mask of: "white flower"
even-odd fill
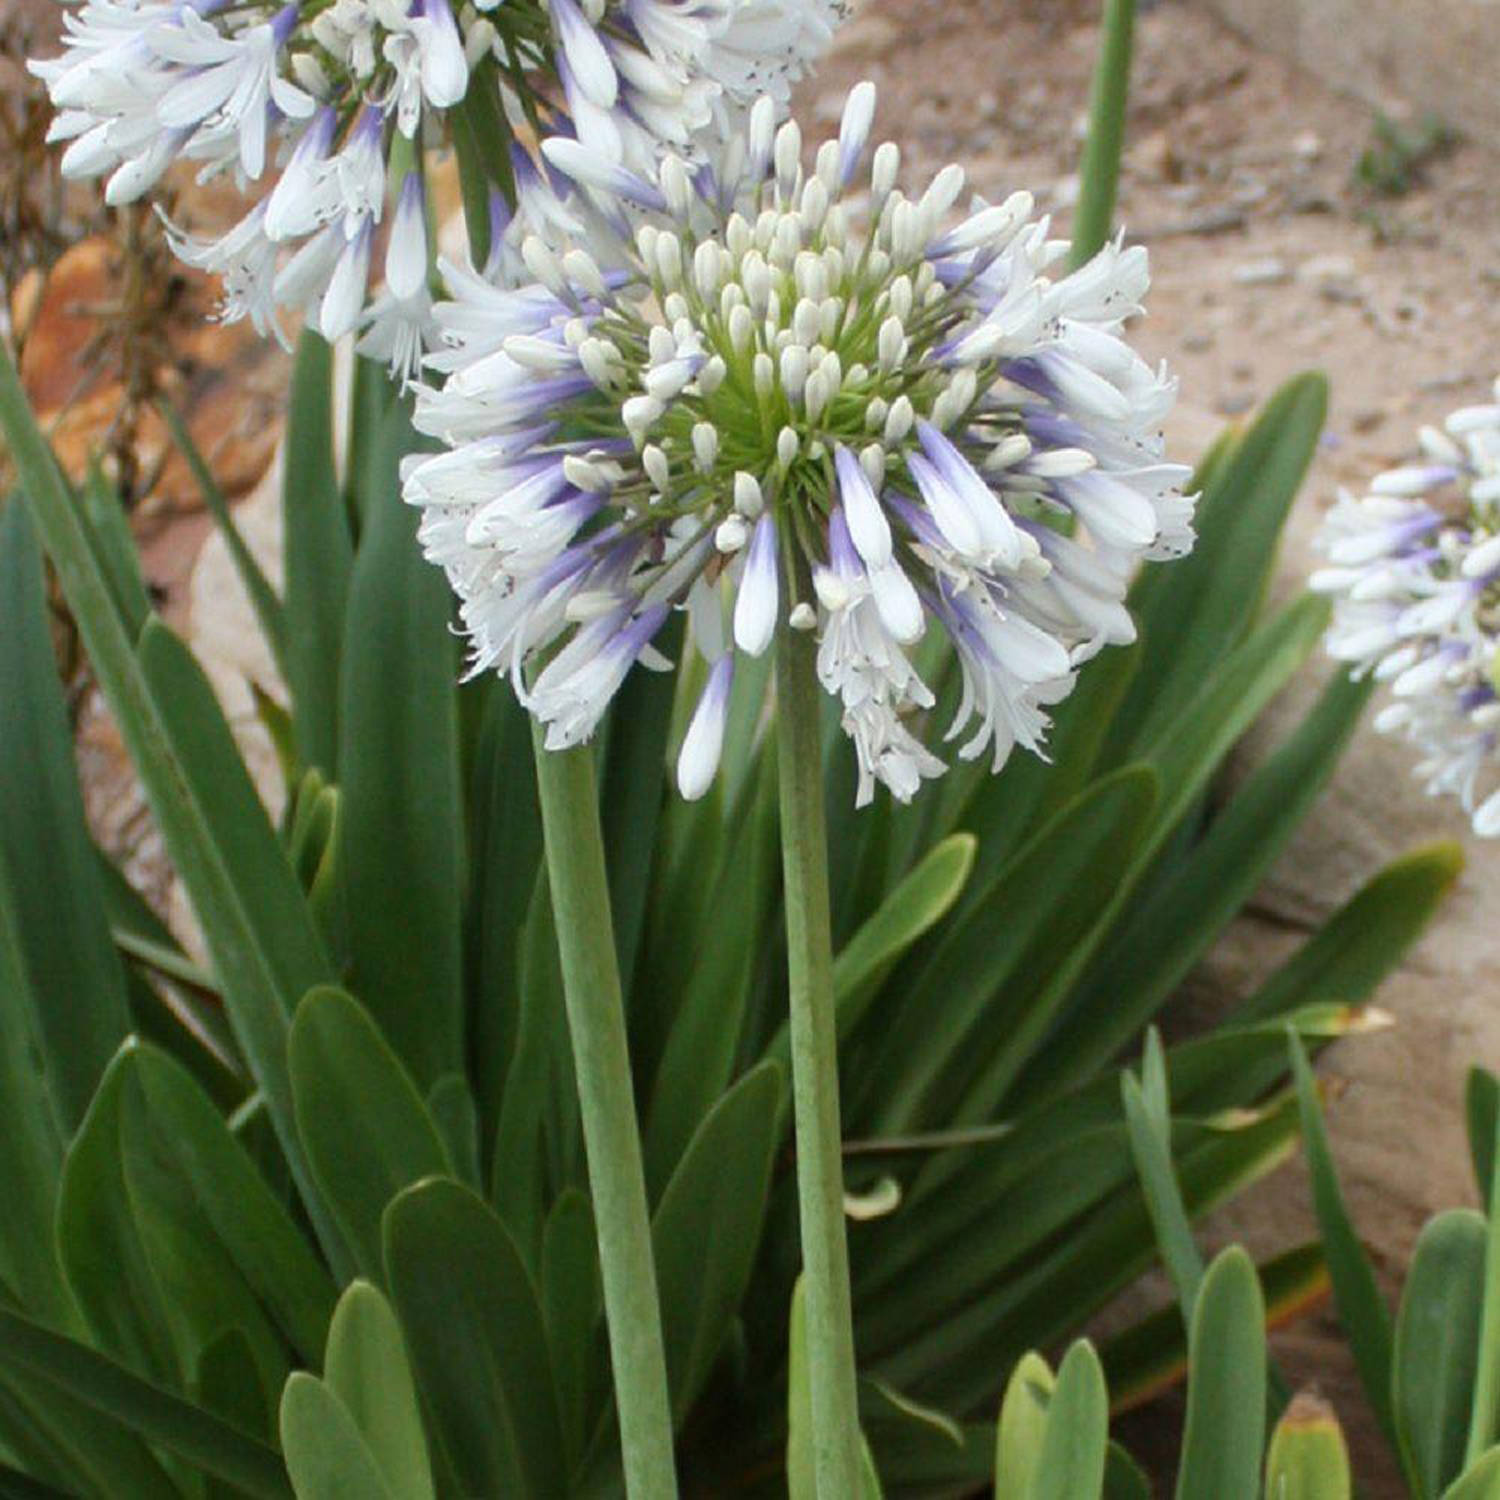
[[[928,732],[935,697],[908,655],[935,621],[947,636],[964,689],[948,736],[998,768],[1015,743],[1042,752],[1050,707],[1071,689],[1079,663],[1106,644],[1133,638],[1125,588],[1142,557],[1184,551],[1192,539],[1184,469],[1164,463],[1154,426],[1174,387],[1128,349],[1120,326],[1145,293],[1144,257],[1113,245],[1075,274],[1053,277],[1058,252],[1020,194],[995,213],[977,201],[955,231],[944,228],[963,186],[955,167],[914,200],[894,189],[893,148],[875,153],[875,222],[867,244],[851,235],[845,203],[869,129],[873,95],[865,85],[852,94],[842,130],[804,174],[795,124],[774,131],[774,101],[757,104],[718,173],[692,172],[671,156],[651,173],[605,159],[578,140],[549,142],[547,161],[587,187],[632,200],[640,216],[630,236],[566,254],[529,239],[519,253],[536,281],[508,292],[457,268],[435,318],[443,347],[429,361],[447,380],[418,390],[415,422],[447,447],[408,466],[404,493],[422,511],[419,538],[457,590],[475,669],[507,672],[554,744],[573,744],[593,731],[613,692],[673,608],[688,612],[691,639],[713,668],[678,765],[684,795],[702,795],[718,761],[734,658],[763,654],[780,624],[818,630],[818,671],[857,753],[861,804],[882,784],[903,800],[943,769]],[[981,353],[975,333],[1002,324]]]
[[[178,159],[200,162],[203,175],[230,173],[247,200],[235,228],[194,235],[175,228],[173,238],[204,270],[227,266],[223,314],[278,332],[277,305],[304,312],[319,329],[349,331],[375,311],[388,328],[392,307],[417,308],[430,273],[425,247],[419,265],[409,183],[424,174],[426,151],[452,143],[451,117],[475,88],[491,91],[487,109],[518,127],[544,117],[561,142],[598,161],[596,172],[556,178],[515,145],[509,163],[485,163],[494,184],[514,179],[514,211],[494,223],[490,269],[516,280],[530,279],[519,248],[535,232],[560,250],[628,229],[620,204],[668,146],[708,166],[754,96],[774,80],[779,98],[827,38],[834,17],[825,0],[585,0],[493,0],[455,12],[449,0],[327,0],[318,3],[88,0],[66,16],[62,56],[28,64],[46,82],[58,111],[48,138],[66,143],[61,168],[70,177],[106,176],[109,202],[126,203],[147,194]],[[393,370],[402,375],[430,335],[404,314],[402,335],[375,341],[392,347]],[[261,236],[252,279],[238,244],[251,221]],[[386,223],[395,216],[396,254],[380,253]]]
[[[1500,405],[1463,408],[1450,416],[1444,432],[1426,428],[1421,435],[1424,461],[1377,474],[1362,499],[1343,492],[1325,519],[1317,541],[1328,562],[1312,576],[1312,587],[1335,600],[1326,645],[1331,655],[1389,685],[1392,700],[1375,719],[1378,730],[1404,736],[1422,755],[1416,769],[1430,793],[1457,796],[1480,837],[1500,836],[1500,698],[1496,698],[1500,647]]]

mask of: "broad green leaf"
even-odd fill
[[[1118,759],[1137,755],[1166,733],[1203,684],[1217,676],[1227,656],[1246,635],[1260,607],[1284,520],[1312,459],[1327,411],[1327,381],[1319,374],[1296,376],[1271,397],[1247,431],[1211,465],[1195,518],[1198,540],[1191,554],[1167,566],[1145,570],[1130,599],[1144,646],[1139,673],[1111,731],[1111,755]]]
[[[763,1062],[740,1080],[710,1111],[689,1143],[656,1208],[652,1226],[669,1386],[675,1420],[682,1422],[709,1376],[749,1281],[761,1235],[784,1088],[779,1066]]]
[[[247,1494],[269,1500],[287,1500],[291,1493],[279,1457],[268,1447],[193,1404],[135,1375],[108,1357],[84,1345],[44,1329],[19,1314],[0,1309],[0,1366],[47,1383],[144,1439],[171,1452],[197,1468],[239,1487]],[[158,1469],[159,1489],[127,1488],[127,1495],[145,1497],[173,1494],[171,1483]]]
[[[129,986],[135,1030],[184,1062],[223,1105],[231,1108],[242,1100],[249,1076],[225,1016],[221,990],[213,973],[189,958],[160,919],[121,872],[97,847],[95,852],[111,934],[118,949],[152,975],[169,981],[165,991],[155,983]]]
[[[1333,1408],[1312,1392],[1301,1392],[1293,1399],[1272,1434],[1266,1459],[1265,1480],[1265,1500],[1351,1500],[1352,1484],[1347,1447]]]
[[[289,1037],[289,1063],[298,1126],[311,1166],[363,1273],[379,1281],[383,1266],[381,1223],[387,1204],[404,1188],[424,1177],[449,1172],[449,1163],[441,1138],[412,1080],[368,1013],[350,995],[329,986],[311,990],[299,1006]]]
[[[1060,1366],[1048,1406],[1041,1448],[1024,1493],[1027,1500],[1090,1500],[1102,1492],[1108,1440],[1108,1399],[1101,1366],[1093,1347],[1084,1339],[1073,1344]]]
[[[279,1423],[283,1452],[297,1500],[406,1500],[403,1492],[390,1487],[364,1437],[343,1404],[324,1382],[304,1372],[295,1372],[287,1382],[281,1402]]]
[[[182,1176],[228,1255],[301,1357],[315,1363],[321,1351],[335,1296],[332,1281],[296,1225],[203,1092],[177,1063],[151,1046],[134,1046],[124,1060],[162,1139],[169,1144],[174,1171]]]
[[[547,1219],[541,1251],[540,1295],[556,1384],[563,1431],[572,1466],[578,1460],[608,1380],[600,1315],[603,1307],[595,1222],[588,1197],[579,1189],[569,1188],[558,1196]]]
[[[328,1389],[347,1412],[393,1496],[400,1500],[432,1500],[433,1485],[418,1397],[399,1324],[384,1296],[369,1282],[355,1281],[343,1292],[330,1324],[324,1378]]]
[[[178,1346],[177,1365],[184,1390],[199,1365],[202,1351],[232,1329],[241,1333],[261,1382],[267,1407],[271,1406],[290,1369],[284,1343],[251,1283],[241,1273],[178,1166],[176,1144],[165,1136],[152,1116],[133,1062],[134,1046],[121,1058],[122,1084],[119,1105],[119,1149],[128,1204],[171,1331]]]
[[[1313,1196],[1339,1318],[1355,1358],[1367,1400],[1389,1442],[1395,1445],[1396,1437],[1391,1405],[1392,1335],[1390,1312],[1376,1281],[1373,1266],[1345,1206],[1319,1100],[1317,1087],[1300,1038],[1289,1028],[1288,1039],[1301,1115],[1304,1146]]]
[[[450,591],[440,570],[425,561],[415,540],[416,512],[400,499],[399,458],[416,444],[404,409],[393,410],[380,439],[382,462],[352,576],[343,649],[341,726],[337,764],[341,794],[340,857],[351,959],[350,984],[423,1088],[462,1063],[462,911],[464,860]]]
[[[1052,1019],[1048,1004],[1057,991],[1052,983],[1038,985],[1036,977],[1065,970],[1128,866],[1157,794],[1154,774],[1138,767],[1095,784],[1034,838],[963,917],[946,928],[930,953],[899,971],[892,982],[907,993],[924,996],[924,1004],[903,1006],[882,1028],[883,1035],[859,1069],[848,1113],[864,1134],[888,1134],[984,1118],[982,1106],[1021,1062]]]
[[[1442,1500],[1500,1500],[1500,1445],[1491,1448],[1443,1492]]]
[[[147,673],[117,615],[52,454],[36,424],[9,356],[0,350],[0,420],[37,526],[157,821],[173,865],[183,881],[204,933],[238,1042],[264,1094],[282,1149],[326,1251],[341,1266],[345,1256],[313,1184],[297,1139],[286,1072],[285,1037],[288,1013],[306,984],[287,987],[283,975],[308,950],[304,937],[276,920],[254,878],[266,872],[242,868],[218,842],[218,802],[223,786],[205,787],[182,742],[182,711],[159,700]],[[215,765],[216,784],[226,767]],[[218,739],[222,722],[209,735]]]
[[[997,1498],[1027,1496],[1040,1461],[1047,1425],[1047,1415],[1056,1384],[1056,1378],[1045,1360],[1036,1352],[1028,1352],[1017,1362],[1007,1384],[997,1424],[994,1478],[994,1493]]]
[[[1236,1022],[1260,1020],[1313,1000],[1355,1003],[1365,1000],[1418,937],[1462,870],[1463,854],[1459,845],[1445,841],[1411,852],[1388,865],[1331,918],[1234,1013]]]
[[[546,1334],[534,1287],[512,1239],[497,1216],[477,1196],[455,1183],[434,1179],[405,1190],[390,1204],[385,1221],[386,1264],[390,1289],[436,1435],[463,1493],[549,1500],[567,1493],[563,1440]]]
[[[286,583],[284,608],[285,664],[299,755],[304,766],[317,766],[330,777],[336,769],[340,736],[340,658],[345,640],[345,614],[354,550],[334,468],[332,397],[332,349],[310,328],[299,339],[289,396],[287,430],[283,445],[282,509]]]
[[[1314,708],[1278,748],[1253,770],[1187,857],[1129,911],[1082,980],[1070,1016],[1070,1033],[1081,1050],[1080,1065],[1102,1063],[1124,1046],[1161,1007],[1247,901],[1323,789],[1371,692],[1371,682],[1354,683],[1342,672],[1333,679]]]
[[[5,1500],[72,1500],[68,1492],[33,1477],[27,1473],[0,1463],[0,1496]]]
[[[1408,1273],[1396,1321],[1390,1401],[1408,1480],[1417,1500],[1435,1500],[1461,1472],[1472,1409],[1487,1238],[1485,1220],[1471,1210],[1451,1210],[1435,1216],[1421,1231]]]
[[[14,998],[25,1006],[8,1013],[10,1025],[24,1028],[52,1098],[52,1113],[66,1135],[76,1128],[104,1069],[129,1028],[124,973],[110,938],[99,875],[78,789],[72,740],[52,646],[40,547],[26,509],[12,502],[0,514],[0,702],[11,706],[0,722],[0,903],[4,903],[26,989]]]
[[[1176,1492],[1178,1500],[1256,1500],[1259,1490],[1266,1409],[1266,1355],[1263,1299],[1253,1264],[1241,1248],[1232,1246],[1217,1257],[1206,1272],[1194,1311],[1190,1342],[1187,1415]]]

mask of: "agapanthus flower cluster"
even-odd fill
[[[1480,836],[1500,836],[1500,702],[1497,698],[1497,664],[1500,654],[1500,387],[1497,380],[1493,403],[1453,411],[1442,429],[1426,428],[1420,433],[1421,461],[1378,474],[1362,499],[1344,492],[1326,518],[1318,540],[1329,564],[1313,576],[1312,587],[1335,598],[1327,645],[1331,655],[1390,685],[1391,700],[1375,718],[1378,730],[1407,738],[1423,756],[1416,769],[1432,795],[1456,795]]]
[[[1042,753],[1050,706],[1070,692],[1079,665],[1104,645],[1134,638],[1124,593],[1139,561],[1181,555],[1193,542],[1184,468],[1163,461],[1160,427],[1176,395],[1174,381],[1143,363],[1120,335],[1147,288],[1146,252],[1111,244],[1073,273],[1027,193],[960,206],[965,174],[950,165],[916,198],[897,189],[898,148],[884,143],[861,172],[875,92],[864,83],[850,93],[839,134],[804,172],[797,124],[775,127],[770,100],[757,105],[729,168],[710,174],[668,157],[652,177],[633,177],[570,143],[552,154],[557,167],[636,204],[650,216],[613,260],[525,244],[535,283],[505,291],[455,268],[452,300],[436,309],[446,348],[429,362],[445,380],[419,390],[415,420],[448,450],[408,462],[404,494],[421,509],[420,541],[457,590],[475,671],[504,671],[556,749],[586,740],[633,665],[666,666],[654,642],[674,609],[687,612],[689,640],[710,666],[677,765],[681,792],[701,796],[715,776],[737,662],[764,654],[779,626],[818,632],[818,673],[858,754],[860,803],[882,782],[901,800],[945,768],[929,744],[935,687],[918,667],[917,649],[934,625],[947,635],[963,685],[955,719],[938,730],[998,770],[1015,744]]]
[[[450,113],[474,86],[491,90],[517,136],[532,139],[536,130],[578,138],[605,160],[648,171],[663,144],[690,155],[718,139],[750,102],[770,87],[784,103],[789,82],[825,42],[837,17],[836,0],[557,0],[479,0],[456,13],[446,0],[85,0],[67,13],[63,55],[29,64],[48,86],[57,111],[49,139],[68,142],[61,164],[66,176],[107,178],[108,201],[123,204],[148,194],[178,159],[200,163],[202,175],[232,174],[248,207],[225,232],[204,239],[173,229],[172,242],[182,259],[223,279],[225,316],[279,332],[278,309],[301,311],[327,339],[366,329],[365,352],[384,356],[402,373],[414,368],[431,327],[429,242],[433,240],[423,150],[447,139]],[[579,210],[567,207],[562,181],[516,146],[509,167],[525,225],[511,233],[512,251],[525,233],[580,233]],[[495,227],[502,237],[511,213],[502,210]]]

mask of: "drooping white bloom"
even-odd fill
[[[418,390],[416,424],[447,447],[408,466],[404,484],[427,556],[444,567],[459,597],[474,669],[506,672],[556,747],[592,734],[613,692],[675,609],[713,670],[683,746],[678,785],[690,797],[708,788],[724,739],[731,684],[765,680],[733,664],[764,653],[781,625],[818,632],[817,671],[857,752],[861,804],[882,784],[903,800],[945,768],[930,744],[943,734],[998,769],[1015,744],[1042,753],[1050,706],[1070,692],[1079,665],[1106,644],[1133,639],[1125,588],[1143,557],[1178,555],[1192,544],[1186,469],[1164,463],[1158,427],[1175,387],[1130,351],[1121,329],[1145,293],[1144,253],[1112,245],[1074,274],[1058,272],[1059,248],[1019,194],[993,210],[977,200],[954,229],[963,175],[950,168],[916,199],[895,190],[892,148],[876,151],[869,238],[854,234],[847,205],[870,126],[872,90],[852,94],[841,131],[805,173],[795,123],[774,131],[774,102],[758,103],[719,173],[691,172],[673,157],[649,174],[603,160],[580,141],[548,143],[552,167],[637,206],[638,223],[611,256],[521,246],[534,283],[507,292],[454,267],[451,300],[435,310],[445,347],[430,360],[447,380]],[[948,638],[962,689],[954,722],[930,730],[936,695],[915,664],[934,621]]]
[[[431,276],[423,185],[425,152],[453,141],[453,115],[473,89],[489,93],[474,113],[491,124],[480,150],[503,157],[508,136],[527,135],[536,119],[599,165],[592,178],[562,179],[512,144],[509,174],[503,160],[482,162],[494,185],[513,192],[514,212],[495,225],[490,269],[523,278],[520,245],[534,232],[565,249],[584,229],[623,224],[613,170],[633,183],[667,147],[706,162],[758,93],[772,87],[779,99],[830,35],[839,0],[481,0],[456,12],[449,0],[87,0],[66,14],[62,56],[30,63],[58,106],[49,139],[67,142],[62,169],[72,177],[106,177],[109,202],[126,203],[150,193],[175,161],[198,162],[202,175],[229,172],[248,200],[237,224],[206,233],[172,227],[171,240],[189,262],[225,282],[224,318],[249,316],[260,330],[280,333],[279,309],[297,311],[330,336],[359,327],[368,347],[389,347],[394,373],[408,378],[434,340],[435,327],[414,322]]]
[[[1390,700],[1374,720],[1378,729],[1405,737],[1422,755],[1416,770],[1432,795],[1456,795],[1480,837],[1500,836],[1500,487],[1500,385],[1496,381],[1493,404],[1463,408],[1450,415],[1443,430],[1424,429],[1420,436],[1422,461],[1377,475],[1361,499],[1344,492],[1326,517],[1317,541],[1328,563],[1311,578],[1312,587],[1333,597],[1335,609],[1325,642],[1331,655],[1389,685]]]

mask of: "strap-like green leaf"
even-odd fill
[[[779,1066],[764,1062],[739,1081],[710,1111],[690,1142],[657,1207],[652,1227],[669,1385],[676,1421],[686,1416],[711,1371],[750,1278],[761,1234],[784,1087]]]
[[[1045,1360],[1036,1352],[1027,1352],[1015,1365],[1006,1387],[997,1424],[994,1481],[996,1500],[1027,1495],[1040,1460],[1047,1427],[1047,1414],[1056,1384],[1056,1378]]]
[[[786,1475],[788,1500],[818,1500],[814,1468],[814,1441],[811,1388],[807,1352],[805,1296],[803,1280],[799,1277],[793,1289],[789,1328]],[[861,1482],[859,1495],[851,1500],[881,1500],[882,1488],[868,1444],[861,1433]]]
[[[1259,611],[1285,518],[1311,461],[1326,416],[1327,382],[1321,375],[1310,373],[1295,377],[1276,392],[1237,442],[1221,450],[1206,474],[1195,520],[1198,538],[1192,554],[1165,567],[1145,569],[1130,599],[1142,633],[1143,655],[1133,686],[1112,727],[1106,765],[1136,757],[1166,733],[1192,698],[1218,674],[1226,657],[1244,638]]]
[[[883,1036],[856,1074],[849,1113],[862,1134],[898,1133],[984,1119],[996,1092],[1019,1067],[1051,1019],[1050,1007],[1060,995],[1055,979],[1070,963],[1128,866],[1157,794],[1152,772],[1137,767],[1101,781],[1059,814],[994,881],[982,900],[948,928],[926,958],[902,969],[892,982],[924,1002],[900,1007],[883,1027]]]
[[[176,408],[164,397],[157,405],[173,440],[187,464],[205,504],[214,520],[276,663],[283,675],[287,673],[285,617],[281,603],[235,522],[224,494]]]
[[[1338,674],[1290,736],[1249,775],[1203,837],[1166,879],[1153,885],[1145,899],[1133,905],[1082,980],[1069,1030],[1088,1062],[1101,1062],[1118,1052],[1158,1010],[1249,899],[1325,785],[1368,698],[1371,686]]]
[[[332,405],[332,349],[314,332],[306,329],[299,340],[289,400],[282,486],[283,540],[286,576],[284,609],[285,665],[299,755],[304,766],[316,766],[331,777],[337,764],[340,667],[353,548],[334,469]]]
[[[1500,1500],[1500,1445],[1488,1450],[1443,1492],[1442,1500]]]
[[[1314,1078],[1301,1039],[1290,1029],[1288,1039],[1300,1110],[1304,1144],[1313,1197],[1340,1322],[1348,1338],[1366,1396],[1389,1442],[1394,1446],[1396,1438],[1391,1406],[1392,1336],[1390,1312],[1376,1281],[1373,1266],[1344,1204]]]
[[[131,1050],[124,1062],[138,1083],[161,1140],[169,1147],[174,1172],[181,1174],[227,1253],[302,1358],[313,1364],[320,1356],[336,1292],[330,1277],[252,1161],[197,1084],[178,1064],[156,1049],[142,1045]]]
[[[383,1272],[381,1224],[386,1205],[404,1188],[425,1177],[450,1171],[442,1140],[412,1080],[367,1012],[348,994],[329,986],[311,990],[299,1006],[289,1037],[289,1065],[298,1126],[312,1169],[363,1272],[378,1280]]]
[[[0,350],[0,420],[39,531],[163,835],[172,863],[184,882],[212,955],[236,1036],[266,1100],[281,1146],[327,1251],[337,1259],[343,1255],[305,1166],[293,1121],[285,1057],[286,1018],[305,984],[287,989],[283,975],[321,945],[268,916],[265,897],[257,882],[263,870],[238,866],[218,842],[217,799],[221,786],[205,787],[182,742],[182,708],[158,698],[161,680],[152,682],[118,616],[53,457],[32,416],[9,356]],[[307,982],[328,976],[325,969]]]
[[[266,1500],[287,1500],[291,1493],[280,1461],[274,1451],[207,1412],[137,1376],[93,1349],[44,1329],[19,1314],[0,1309],[0,1364],[44,1381],[201,1469]],[[127,1491],[133,1495],[170,1494],[170,1483],[163,1474],[160,1489]]]
[[[452,599],[442,572],[424,560],[415,539],[417,513],[400,499],[398,461],[415,443],[405,409],[395,409],[380,436],[380,483],[372,495],[350,587],[342,670],[341,727],[337,762],[340,791],[340,862],[351,959],[350,984],[423,1089],[462,1064],[462,905],[464,874],[455,685],[457,666],[450,623]]]
[[[1039,1454],[1024,1492],[1025,1500],[1091,1500],[1101,1494],[1105,1472],[1108,1437],[1108,1399],[1101,1366],[1093,1347],[1084,1339],[1074,1343],[1062,1362],[1047,1410],[1046,1425]]]
[[[1028,1264],[994,1267],[987,1276],[976,1255],[971,1273],[956,1256],[943,1258],[944,1276],[936,1279],[920,1271],[902,1283],[900,1294],[881,1297],[878,1307],[910,1301],[934,1281],[942,1283],[913,1325],[906,1318],[893,1343],[868,1337],[877,1307],[857,1300],[860,1345],[866,1360],[878,1362],[882,1375],[952,1409],[963,1410],[989,1397],[996,1366],[1067,1335],[1155,1257],[1154,1237],[1140,1192],[1129,1180],[1130,1160],[1120,1126],[1108,1148],[1121,1174],[1122,1185],[1066,1224]],[[1285,1160],[1295,1147],[1297,1128],[1295,1101],[1287,1096],[1262,1110],[1203,1133],[1201,1144],[1178,1153],[1178,1176],[1189,1217],[1194,1219]],[[998,1198],[979,1223],[994,1237],[1011,1230],[1018,1215],[1041,1213],[1041,1207],[1020,1207],[1015,1198]],[[1045,1206],[1047,1192],[1060,1193],[1068,1183],[1067,1171],[1060,1169],[1043,1176],[1032,1202]],[[950,1264],[965,1274],[950,1274]]]
[[[1273,1432],[1266,1459],[1265,1494],[1268,1500],[1350,1500],[1353,1486],[1344,1436],[1332,1407],[1312,1393],[1302,1392],[1294,1398]]]
[[[1279,1015],[1287,1009],[1314,1001],[1336,1001],[1352,1004],[1365,1000],[1421,933],[1462,870],[1464,853],[1456,843],[1442,842],[1412,852],[1393,861],[1368,882],[1235,1012],[1235,1021],[1246,1022]]]
[[[778,882],[780,854],[775,777],[762,777],[749,815],[722,835],[728,848],[714,904],[717,933],[701,950],[672,1023],[653,1089],[644,1144],[648,1188],[659,1194],[697,1128],[732,1078],[750,992],[759,975],[757,960],[762,954]]]
[[[76,1129],[102,1073],[129,1027],[123,970],[110,938],[100,880],[78,790],[71,737],[51,640],[40,548],[27,511],[13,502],[0,513],[0,702],[11,707],[0,715],[0,894],[26,986],[6,1023],[29,1035],[53,1102],[52,1113],[66,1134]]]
[[[554,1372],[564,1436],[572,1468],[582,1456],[585,1441],[607,1389],[608,1371],[601,1328],[602,1294],[595,1223],[588,1197],[578,1188],[568,1188],[556,1198],[546,1223],[541,1252],[540,1296]]]
[[[389,1285],[437,1437],[463,1493],[544,1500],[567,1493],[562,1434],[545,1330],[533,1285],[512,1239],[497,1216],[475,1194],[455,1183],[436,1179],[409,1188],[392,1202],[386,1214],[384,1238]]]
[[[1216,1258],[1206,1273],[1194,1311],[1189,1358],[1188,1407],[1176,1493],[1177,1500],[1258,1500],[1266,1411],[1266,1353],[1263,1299],[1253,1263],[1240,1247],[1231,1247]]]
[[[285,1459],[297,1500],[406,1500],[406,1494],[389,1485],[364,1436],[341,1401],[324,1382],[304,1372],[295,1372],[287,1382],[280,1406],[280,1433]]]
[[[1476,1184],[1482,1204],[1487,1212],[1491,1195],[1497,1127],[1500,1122],[1500,1081],[1492,1071],[1479,1066],[1471,1068],[1466,1079],[1465,1108],[1468,1143]]]
[[[324,1377],[327,1387],[348,1413],[391,1492],[399,1500],[432,1500],[433,1484],[418,1397],[399,1323],[383,1295],[369,1282],[355,1281],[345,1290],[334,1313],[329,1332]]]
[[[1408,1273],[1395,1327],[1391,1395],[1394,1418],[1408,1481],[1417,1500],[1436,1500],[1462,1470],[1471,1413],[1483,1291],[1486,1232],[1485,1220],[1471,1210],[1451,1210],[1435,1216],[1421,1231]]]

